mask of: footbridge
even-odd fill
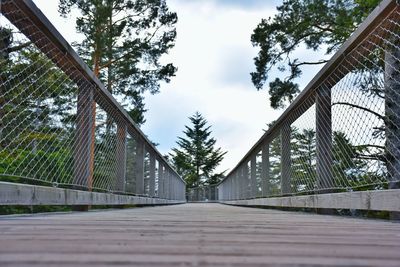
[[[104,266],[115,265],[138,266],[400,266],[400,136],[400,6],[395,0],[384,0],[359,27],[242,159],[218,185],[198,188],[186,188],[186,183],[133,121],[129,115],[31,0],[0,0],[0,208],[19,206],[69,206],[75,211],[48,214],[0,216],[0,266]],[[337,215],[372,215],[385,219],[369,219]],[[100,210],[95,208],[104,206],[115,208]]]

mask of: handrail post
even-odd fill
[[[159,198],[164,198],[164,167],[160,160],[159,162],[158,175],[158,189],[157,193]]]
[[[291,170],[291,127],[290,123],[284,123],[284,124],[281,129],[281,193],[284,195],[290,194],[291,190],[290,188],[291,180],[290,182]]]
[[[121,122],[117,124],[117,130],[116,153],[116,178],[115,191],[117,191],[121,192],[125,191],[126,168],[126,155],[127,133],[127,125]]]
[[[317,190],[321,192],[326,192],[325,190],[333,187],[332,164],[333,166],[332,139],[332,122],[331,99],[331,88],[325,85],[318,88],[316,95],[316,154]]]
[[[149,195],[150,197],[154,197],[155,195],[155,174],[156,170],[155,157],[154,153],[150,152],[150,158],[149,175]]]
[[[269,171],[270,167],[269,154],[269,143],[268,143],[264,145],[262,149],[262,171],[261,169],[262,175],[261,173],[262,181],[262,196],[264,197],[269,196]]]
[[[135,174],[136,181],[136,185],[135,190],[136,188],[136,194],[140,195],[144,194],[144,145],[145,147],[143,140],[139,139],[138,137],[136,144],[136,154],[135,163],[136,169],[135,167],[136,176]]]
[[[93,166],[91,166],[91,148],[93,140],[92,138],[94,129],[92,128],[93,112],[92,105],[94,98],[94,87],[89,87],[87,88],[79,88],[78,94],[76,127],[75,138],[74,161],[74,179],[73,184],[77,185],[77,187],[91,188],[92,184],[91,170]]]
[[[166,173],[166,174],[164,182],[165,182],[164,185],[164,189],[165,197],[166,199],[170,199],[170,171],[167,167],[165,171]]]
[[[81,84],[78,91],[76,127],[75,137],[74,160],[74,177],[73,183],[78,190],[83,188],[91,190],[93,182],[94,156],[94,144],[95,128],[93,127],[95,118],[93,106],[94,102],[94,88],[90,86],[85,88],[83,83]],[[79,205],[73,206],[73,210],[80,211],[86,211],[91,207],[87,205]]]
[[[250,166],[250,176],[251,174],[250,183],[251,192],[250,194],[250,198],[255,198],[257,195],[257,184],[256,173],[257,169],[256,167],[257,163],[256,158],[256,154],[255,154],[251,157]]]

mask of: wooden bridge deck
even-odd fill
[[[142,266],[376,266],[400,266],[400,224],[382,221],[358,219],[271,210],[236,207],[217,204],[195,204],[80,213],[5,217],[0,217],[0,266],[107,266],[111,265]]]

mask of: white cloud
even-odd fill
[[[272,15],[274,9],[267,6],[259,10],[227,9],[210,1],[183,2],[178,0],[168,2],[172,9],[178,12],[179,19],[177,27],[178,35],[176,46],[166,60],[173,61],[179,68],[177,75],[170,84],[162,86],[161,93],[153,96],[147,96],[146,101],[148,109],[147,120],[144,130],[153,140],[157,140],[160,144],[159,148],[164,154],[175,146],[176,136],[181,136],[185,125],[189,124],[187,117],[198,111],[204,115],[212,126],[213,133],[217,140],[217,145],[228,152],[219,170],[232,169],[263,133],[262,129],[266,128],[266,123],[276,119],[279,112],[269,109],[267,91],[258,92],[251,84],[249,73],[253,70],[253,58],[257,52],[251,45],[250,38],[252,31],[262,18]]]

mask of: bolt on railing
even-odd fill
[[[399,188],[400,177],[400,6],[395,1],[386,0],[382,2],[308,85],[283,114],[262,137],[219,185],[219,200],[234,200],[278,196],[349,191]]]
[[[65,40],[56,30],[31,0],[0,0],[0,168],[0,180],[12,182],[40,184],[79,189],[140,195],[175,200],[185,200],[185,183],[135,124],[123,108],[99,81]]]

